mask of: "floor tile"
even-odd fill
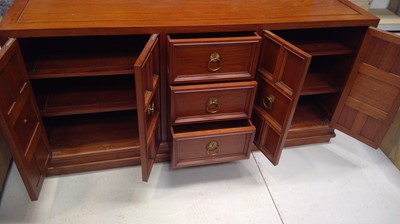
[[[297,147],[291,147],[284,150],[281,157],[279,165],[275,167],[268,162],[261,152],[255,152],[254,156],[266,181],[284,223],[330,224],[351,224],[382,224],[399,223],[400,217],[400,172],[380,150],[373,149],[337,131],[338,136],[328,143]]]
[[[253,157],[248,160],[209,166],[175,170],[171,169],[168,163],[156,164],[148,183],[141,182],[141,174],[139,166],[77,174],[46,178],[39,200],[35,202],[30,202],[14,165],[11,171],[0,207],[0,223],[99,223],[171,223],[175,224],[184,223],[259,223],[280,224],[281,221],[255,161]]]

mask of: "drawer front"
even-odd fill
[[[248,126],[218,129],[180,133],[175,133],[174,128],[170,128],[173,138],[172,167],[176,168],[194,166],[220,163],[249,158],[250,151],[250,146],[254,139],[255,127],[249,122]]]
[[[199,122],[203,122],[223,120],[240,119],[249,119],[251,113],[256,90],[257,83],[253,80],[248,82],[229,83],[196,85],[178,86],[171,86],[171,124],[183,124]]]
[[[188,83],[196,83],[213,82],[231,80],[252,80],[255,74],[260,48],[261,37],[256,34],[252,36],[223,38],[203,38],[181,39],[174,39],[168,36],[169,64],[169,80],[171,84]]]

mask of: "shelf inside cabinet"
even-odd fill
[[[328,40],[317,40],[319,41],[314,41],[294,42],[293,44],[295,45],[304,51],[313,56],[320,56],[335,55],[352,54],[353,50],[347,47],[347,46],[342,43]]]
[[[330,125],[330,119],[328,115],[328,113],[325,108],[316,101],[314,102],[310,100],[304,100],[300,99],[295,112],[291,125],[290,130],[301,129],[312,127],[329,127]]]
[[[319,28],[315,29],[304,29],[282,30],[277,30],[273,32],[276,34],[314,57],[315,56],[342,55],[351,54],[355,53],[355,49],[357,48],[357,44],[354,44],[354,39],[360,38],[362,37],[358,34],[363,32],[362,30],[355,28]]]
[[[335,82],[333,77],[331,76],[334,74],[326,73],[326,74],[318,72],[311,72],[306,75],[306,76],[301,93],[301,95],[310,95],[319,94],[334,93],[340,91],[338,83]]]
[[[46,117],[51,116],[55,116],[79,114],[113,111],[136,109],[136,101],[134,79],[133,75],[121,75],[119,76],[109,76],[72,78],[37,80],[32,80],[32,82],[40,111],[42,116]]]
[[[83,37],[67,37],[37,38],[21,39],[21,47],[27,66],[30,79],[54,78],[84,76],[93,76],[123,74],[133,74],[135,61],[145,45],[149,37],[147,34],[140,36],[115,36]]]
[[[79,115],[45,118],[44,122],[52,152],[53,157],[63,157],[101,153],[106,153],[112,151],[136,147],[140,147],[137,120],[137,116],[136,111],[124,111],[122,112],[113,112],[84,115]]]

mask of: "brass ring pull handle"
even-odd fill
[[[219,112],[220,108],[219,101],[218,103],[218,98],[214,97],[210,97],[208,101],[206,107],[206,111],[211,114],[213,114]]]
[[[215,141],[210,141],[206,146],[206,151],[208,155],[212,156],[217,155],[220,151],[219,144],[218,142],[214,140]]]
[[[265,96],[263,99],[263,104],[266,109],[271,109],[275,100],[275,99],[274,95],[270,94],[269,96]]]
[[[208,63],[208,70],[211,72],[216,72],[221,69],[222,63],[219,53],[218,53],[215,52],[210,55],[210,59]],[[218,67],[213,68],[212,66],[214,65]]]
[[[155,106],[153,101],[147,108],[146,110],[148,115],[152,115],[154,113],[155,109]]]

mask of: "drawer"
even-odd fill
[[[168,60],[169,82],[172,84],[213,82],[231,80],[252,80],[255,74],[260,49],[261,37],[256,33],[247,32],[249,33],[241,33],[214,35],[200,35],[196,36],[190,35],[172,35],[168,36]]]
[[[186,124],[190,123],[214,121],[238,119],[246,119],[250,118],[257,85],[256,81],[248,81],[246,82],[225,83],[211,84],[188,85],[178,86],[171,86],[171,124]]]
[[[236,120],[238,121],[221,122],[207,123],[190,125],[176,126],[171,128],[171,131],[173,140],[172,167],[176,168],[211,164],[231,161],[249,158],[250,150],[250,146],[254,138],[255,128],[249,120]]]

